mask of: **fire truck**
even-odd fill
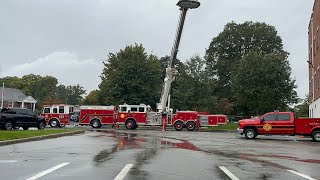
[[[116,107],[114,106],[80,106],[79,119],[79,125],[89,125],[93,127],[94,128],[99,128],[103,125],[115,125],[116,121]]]
[[[214,126],[226,123],[227,119],[225,115],[210,115],[207,113],[203,113],[195,111],[177,111],[175,114],[170,107],[170,97],[171,85],[178,73],[175,67],[176,65],[176,59],[182,33],[182,31],[186,15],[188,9],[198,8],[201,4],[196,0],[180,0],[177,4],[180,8],[181,12],[174,44],[172,49],[170,59],[167,63],[166,74],[160,100],[157,104],[157,111],[155,112],[151,111],[150,107],[144,104],[136,105],[132,105],[124,104],[119,106],[117,110],[114,106],[102,107],[97,108],[85,106],[80,107],[80,125],[90,125],[95,128],[98,128],[106,124],[124,125],[128,129],[135,129],[139,126],[162,126],[163,130],[168,126],[173,126],[178,132],[185,128],[192,131],[201,127]]]
[[[52,105],[44,105],[43,110],[43,111],[41,114],[45,119],[47,125],[49,125],[52,127],[64,127],[64,126],[69,124],[70,116],[70,115],[74,113],[74,107],[73,105],[61,104],[56,104]]]
[[[211,115],[207,113],[200,113],[196,111],[177,111],[176,113],[168,112],[164,114],[160,112],[155,112],[151,111],[150,107],[144,104],[136,105],[132,105],[124,104],[119,106],[117,114],[116,124],[125,126],[128,129],[135,129],[139,126],[155,126],[174,127],[177,131],[181,131],[185,128],[190,131],[192,131],[201,127],[218,126],[218,124],[223,124],[227,123],[227,117],[224,115]],[[165,117],[165,119],[162,118]]]
[[[46,123],[52,127],[62,127],[69,124],[71,118],[74,118],[74,121],[79,121],[79,125],[89,125],[95,128],[99,128],[103,125],[114,125],[116,120],[116,106],[76,106],[64,104],[60,104],[58,105],[45,105],[42,112],[41,116],[45,117]]]
[[[175,79],[175,77],[178,73],[176,66],[176,59],[180,42],[185,19],[188,9],[198,8],[201,4],[196,0],[180,0],[177,4],[180,8],[180,17],[178,25],[177,32],[174,43],[171,53],[170,59],[167,63],[166,73],[159,104],[157,102],[157,112],[153,112],[147,111],[147,106],[143,104],[139,105],[128,105],[124,104],[119,106],[117,124],[122,124],[128,129],[136,129],[140,125],[162,126],[163,131],[168,126],[173,126],[177,131],[181,131],[185,127],[190,131],[197,129],[202,126],[214,126],[220,123],[226,123],[227,118],[223,115],[210,115],[201,113],[194,111],[177,111],[174,115],[170,106],[170,96],[171,86]]]

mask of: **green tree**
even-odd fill
[[[100,90],[100,102],[103,104],[112,104],[116,105],[124,103],[133,104],[138,104],[142,103],[149,104],[154,107],[160,98],[162,80],[161,79],[161,70],[159,62],[156,56],[152,55],[148,55],[142,45],[135,44],[135,45],[128,46],[115,53],[109,53],[108,58],[104,63],[104,68],[101,77],[102,81],[99,86]]]
[[[64,90],[62,89],[61,88],[61,92],[64,93],[59,96],[61,97],[65,96],[65,103],[73,105],[79,105],[83,99],[83,95],[84,95],[86,91],[78,84],[76,85],[72,85],[66,86]]]
[[[82,102],[82,104],[87,105],[98,105],[100,104],[99,99],[99,92],[100,94],[99,90],[94,90],[92,91],[86,96]]]
[[[85,94],[85,90],[80,85],[68,86],[61,85],[57,86],[58,81],[55,77],[51,76],[43,76],[32,74],[28,74],[20,78],[18,77],[13,77],[7,76],[9,77],[0,78],[0,82],[4,82],[6,87],[15,88],[21,90],[25,94],[34,98],[38,101],[37,108],[41,108],[44,104],[63,103],[74,104],[78,104],[82,101],[83,97],[81,97]]]
[[[309,117],[309,105],[308,96],[306,96],[306,97],[301,104],[295,106],[294,109],[297,117]]]
[[[207,78],[204,69],[205,65],[204,60],[199,56],[197,55],[192,57],[184,64],[180,64],[179,74],[176,78],[175,84],[172,89],[172,106],[174,109],[185,110],[191,110],[202,111],[215,112],[216,101],[216,97],[213,95],[214,83]]]
[[[227,97],[228,99],[232,99],[232,95],[230,91],[230,87],[232,83],[231,75],[238,67],[240,61],[245,55],[253,50],[257,52],[262,55],[273,54],[286,54],[283,48],[282,40],[278,34],[274,26],[269,25],[265,23],[255,22],[245,22],[241,24],[238,24],[234,22],[230,22],[225,26],[223,31],[218,36],[213,38],[206,52],[205,58],[206,60],[208,74],[213,78],[217,79],[217,82],[219,87],[215,93],[221,98]]]
[[[286,53],[282,54],[272,54],[264,55],[259,52],[250,52],[240,60],[237,69],[233,71],[232,80],[232,85],[231,87],[239,109],[247,115],[251,115],[262,114],[269,111],[280,110],[284,111],[288,109],[288,104],[292,104],[297,102],[297,94],[294,89],[296,88],[295,81],[291,79],[291,69],[288,62]]]

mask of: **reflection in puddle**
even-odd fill
[[[150,137],[139,137],[135,134],[117,132],[111,131],[113,132],[108,132],[104,131],[103,133],[106,133],[108,137],[112,137],[116,138],[118,142],[110,149],[103,150],[98,153],[98,154],[94,156],[94,161],[97,165],[105,162],[111,159],[112,159],[112,155],[117,152],[122,150],[133,149],[151,149],[154,155],[156,150],[156,149],[169,148],[177,148],[195,151],[198,151],[198,148],[186,140],[180,140],[172,138]],[[147,154],[149,154],[148,151]]]

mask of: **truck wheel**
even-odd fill
[[[174,127],[176,130],[177,131],[181,131],[183,129],[184,125],[181,121],[178,121],[174,123]]]
[[[247,131],[246,129],[244,133],[246,138],[249,139],[253,139],[257,136],[257,132],[253,129],[247,129]]]
[[[189,122],[186,124],[186,129],[187,127],[188,131],[194,131],[194,130],[196,127],[196,123],[194,122]]]
[[[134,129],[136,127],[136,123],[132,120],[127,120],[126,125],[125,123],[126,129]]]
[[[312,133],[312,139],[317,142],[320,142],[320,131],[316,131]]]
[[[5,129],[8,130],[13,130],[13,123],[11,121],[7,121],[5,124]]]
[[[91,123],[91,126],[94,128],[100,128],[101,126],[101,124],[99,120],[95,119],[93,119]]]
[[[23,128],[23,130],[28,130],[30,128],[26,126],[25,126],[21,128]]]
[[[38,128],[39,130],[43,130],[45,127],[45,122],[41,121],[42,122],[39,122]]]
[[[59,122],[56,120],[51,120],[49,124],[51,127],[58,127],[59,126]]]

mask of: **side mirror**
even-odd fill
[[[265,121],[265,119],[263,117],[260,121],[261,123]]]

